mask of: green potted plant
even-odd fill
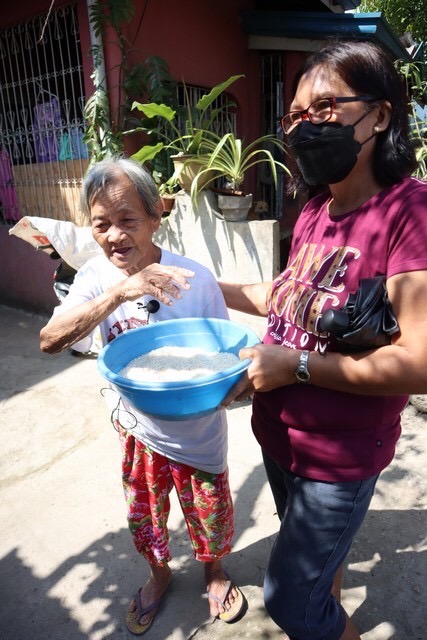
[[[158,186],[159,193],[163,206],[163,218],[170,214],[173,208],[175,201],[175,194],[179,188],[178,183],[172,175],[168,180],[158,182],[158,176],[156,176],[156,172],[153,172],[153,176]]]
[[[276,147],[282,154],[286,154],[284,143],[272,134],[262,136],[246,145],[232,133],[228,133],[221,137],[217,136],[215,140],[211,138],[206,140],[204,147],[205,153],[199,157],[200,172],[193,179],[190,192],[193,203],[196,207],[201,183],[206,175],[210,176],[204,185],[205,188],[216,179],[224,178],[226,186],[218,192],[218,205],[225,219],[234,221],[246,219],[252,203],[252,194],[246,194],[240,190],[247,170],[262,163],[267,163],[270,168],[275,185],[277,186],[277,168],[281,169],[290,175],[288,168],[279,160],[275,158],[272,152]]]
[[[158,140],[155,144],[146,144],[131,157],[143,164],[154,160],[162,151],[167,150],[174,162],[175,170],[173,176],[183,188],[189,191],[199,164],[197,159],[205,153],[206,149],[205,143],[216,139],[215,127],[220,116],[229,104],[218,107],[212,106],[216,99],[233,83],[244,76],[240,75],[234,75],[214,87],[210,92],[205,94],[200,98],[195,106],[191,106],[185,83],[184,87],[185,103],[183,109],[175,109],[165,104],[156,102],[146,103],[134,102],[132,108],[142,112],[152,125],[143,124],[125,133],[145,132],[150,138]]]

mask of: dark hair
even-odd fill
[[[377,134],[373,160],[373,169],[376,180],[384,187],[398,182],[414,172],[417,165],[414,149],[409,139],[409,101],[403,76],[397,71],[390,56],[379,46],[368,41],[333,40],[309,57],[295,78],[294,93],[302,76],[314,67],[321,66],[337,74],[358,95],[371,95],[380,100],[388,100],[392,107],[391,120],[387,130]],[[303,183],[302,177],[295,182]]]
[[[160,218],[158,206],[159,200],[159,194],[155,183],[150,173],[134,160],[122,157],[116,157],[114,158],[100,161],[94,164],[89,170],[84,178],[81,193],[81,204],[83,212],[90,218],[90,210],[93,199],[103,190],[108,186],[115,183],[118,177],[124,174],[134,186],[140,198],[146,212],[148,216],[155,218]]]

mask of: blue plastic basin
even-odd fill
[[[211,351],[235,353],[238,357],[240,349],[257,344],[260,340],[254,331],[240,324],[226,320],[211,318],[184,318],[165,321],[134,329],[117,337],[102,350],[98,358],[98,367],[101,374],[117,387],[123,397],[142,413],[166,420],[184,420],[200,417],[216,410],[231,388],[236,384],[250,364],[250,360],[246,359],[223,371],[208,376],[173,382],[149,382],[129,379],[119,375],[120,371],[136,358],[147,352],[166,346],[191,347]]]

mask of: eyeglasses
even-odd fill
[[[341,103],[358,102],[370,102],[379,100],[371,96],[351,96],[347,97],[330,97],[317,100],[312,103],[305,109],[301,111],[292,111],[281,118],[281,125],[285,134],[289,132],[291,128],[305,120],[309,120],[312,124],[321,124],[328,121],[332,116],[337,104]]]

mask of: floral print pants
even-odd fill
[[[213,474],[173,461],[149,448],[118,425],[122,450],[122,474],[123,486],[128,509],[128,524],[137,551],[143,555],[151,565],[162,565],[170,561],[171,557],[168,544],[169,536],[167,525],[170,508],[169,493],[175,487],[185,520],[196,559],[205,562],[213,561],[230,553],[232,539],[234,532],[233,507],[228,478],[228,470],[220,474]]]

